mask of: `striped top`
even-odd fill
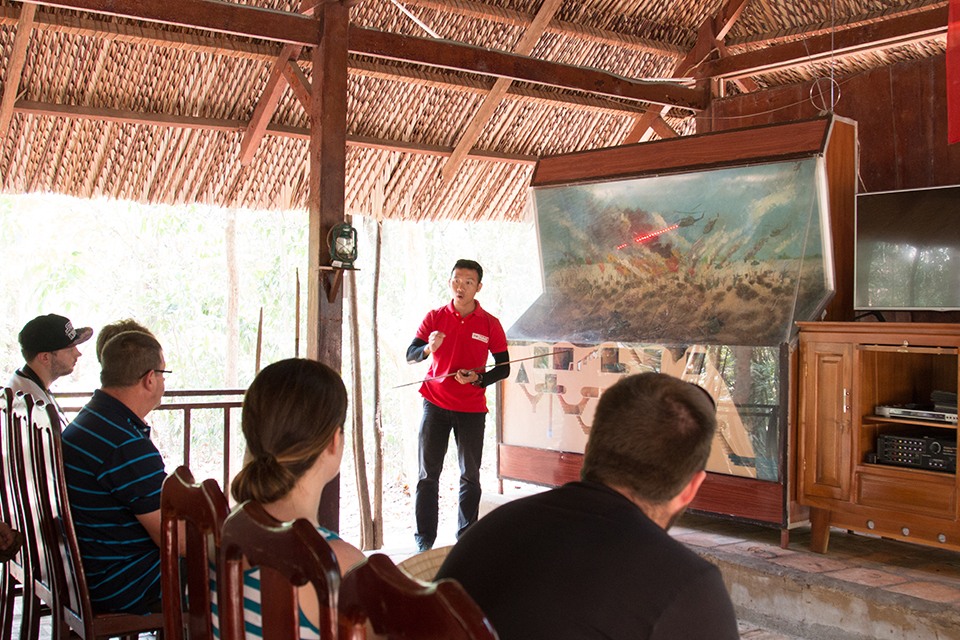
[[[253,640],[264,637],[262,627],[260,588],[260,568],[252,568],[244,572],[243,585],[244,609],[244,619],[245,633],[247,640]],[[217,601],[217,591],[215,569],[211,564],[210,581],[212,608],[212,618],[214,637],[220,639]],[[299,615],[300,635],[301,640],[319,640],[319,630],[314,624],[310,622],[301,610]],[[318,532],[328,541],[340,539],[338,535],[322,527],[317,527]]]
[[[92,398],[62,434],[63,454],[69,499],[92,602],[97,610],[148,613],[148,607],[160,598],[160,550],[136,517],[159,510],[161,489],[165,474],[162,457],[150,438],[150,427],[120,401],[98,389]]]

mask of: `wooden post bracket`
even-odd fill
[[[343,275],[345,271],[358,271],[359,269],[341,267],[325,266],[319,266],[320,278],[327,296],[328,302],[332,304],[335,300],[341,287],[343,280]]]

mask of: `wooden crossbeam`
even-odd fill
[[[26,58],[26,52],[31,39],[34,18],[37,7],[32,3],[24,3],[21,11],[10,57],[7,65],[2,97],[0,101],[0,142],[6,139],[12,118],[21,80]]]
[[[473,115],[450,158],[445,162],[441,172],[443,180],[449,183],[460,169],[467,154],[477,141],[483,129],[489,122],[503,98],[512,83],[511,78],[499,78],[492,89],[484,98],[477,112]],[[560,5],[561,0],[544,0],[534,20],[514,49],[514,54],[529,55],[540,38]]]

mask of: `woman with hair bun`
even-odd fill
[[[323,487],[338,474],[343,453],[347,395],[341,377],[327,365],[308,359],[287,359],[269,365],[257,375],[244,396],[241,423],[249,454],[248,461],[231,483],[231,493],[238,504],[250,499],[259,502],[272,517],[283,522],[304,518],[314,524],[334,551],[342,573],[366,557],[359,550],[317,524],[317,514]],[[250,569],[244,572],[244,592],[245,620],[248,637],[262,635],[259,626],[259,569]],[[312,596],[301,598],[301,638],[318,637],[319,607],[317,599]],[[300,589],[312,594],[314,589],[308,584]],[[249,604],[255,604],[257,611],[251,610]]]

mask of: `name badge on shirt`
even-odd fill
[[[489,337],[487,336],[482,335],[478,333],[473,333],[472,336],[473,339],[481,341],[485,343],[489,343]]]

